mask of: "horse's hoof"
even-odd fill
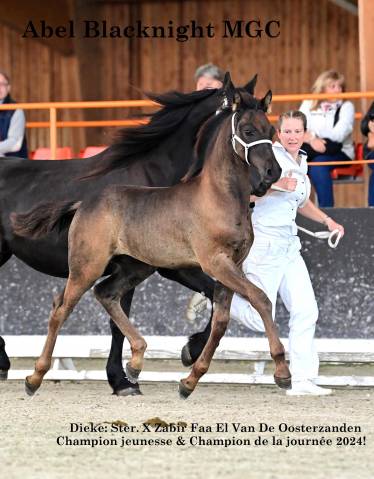
[[[182,380],[181,380],[179,384],[179,389],[178,387],[179,393],[179,397],[182,399],[187,399],[192,393],[194,391],[186,387]]]
[[[281,378],[274,375],[274,380],[278,387],[282,389],[290,389],[291,387],[291,376],[290,376],[286,378]]]
[[[130,387],[123,389],[114,391],[113,394],[114,395],[122,397],[133,396],[143,395],[143,394],[138,387]]]
[[[8,376],[8,370],[0,370],[0,380],[7,380]]]
[[[33,396],[37,390],[38,390],[40,386],[37,386],[33,385],[27,381],[27,378],[25,381],[25,390],[28,396]]]
[[[127,363],[125,369],[126,375],[129,381],[134,384],[137,383],[141,370],[139,369],[134,368],[129,364],[131,363]]]
[[[193,360],[191,356],[188,343],[184,345],[181,352],[181,359],[183,366],[187,367],[192,366],[194,361]]]

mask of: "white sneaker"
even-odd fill
[[[190,322],[191,322],[195,321],[197,314],[202,312],[206,309],[207,309],[208,300],[206,297],[199,293],[194,293],[191,298],[188,304],[186,312],[186,319]]]
[[[332,393],[332,389],[324,388],[318,386],[308,379],[303,381],[297,381],[292,384],[292,388],[286,391],[286,395],[294,396],[311,395],[316,396],[329,395]]]

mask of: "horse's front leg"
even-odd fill
[[[213,303],[213,299],[215,282],[211,277],[206,274],[199,268],[171,270],[163,268],[159,268],[158,273],[164,277],[178,282],[184,286],[189,288],[197,292],[202,293]],[[181,359],[184,366],[191,366],[197,359],[200,355],[209,337],[211,330],[211,323],[213,314],[212,310],[210,319],[204,331],[196,333],[190,336],[186,345],[182,348]]]
[[[256,309],[262,318],[269,343],[270,351],[271,356],[275,362],[275,367],[274,380],[279,387],[287,389],[291,386],[291,375],[285,357],[285,352],[284,347],[280,341],[277,328],[272,318],[272,304],[265,293],[247,279],[241,269],[226,255],[222,253],[210,261],[206,266],[205,271],[213,276],[231,290],[239,294],[248,300],[251,305]]]
[[[214,301],[212,322],[211,329],[208,340],[200,355],[194,364],[190,374],[188,377],[180,382],[179,391],[181,397],[186,398],[193,392],[199,380],[208,370],[215,351],[218,346],[220,341],[226,330],[230,318],[229,317],[230,306],[233,294],[230,290],[217,281],[216,283],[214,293]]]
[[[8,356],[5,350],[5,343],[4,339],[0,336],[0,380],[6,380],[8,376],[8,371],[10,368],[10,361]]]

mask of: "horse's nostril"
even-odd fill
[[[267,169],[266,173],[267,173],[268,176],[272,176],[272,170],[271,169]]]

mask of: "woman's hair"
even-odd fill
[[[345,89],[345,79],[344,75],[334,70],[328,70],[321,73],[317,78],[314,83],[312,87],[312,93],[317,93],[315,94],[323,93],[328,83],[332,81],[338,81],[340,84],[344,93]],[[322,100],[313,100],[312,102],[311,109],[315,109],[318,107]]]
[[[307,128],[307,120],[306,115],[302,112],[298,110],[292,110],[285,112],[280,115],[277,124],[277,129],[280,130],[284,119],[297,119],[301,120],[302,123],[305,131]]]
[[[209,63],[201,66],[197,68],[195,72],[194,77],[196,81],[201,77],[204,76],[208,76],[216,80],[223,82],[224,78],[224,72],[217,66],[211,63]]]

